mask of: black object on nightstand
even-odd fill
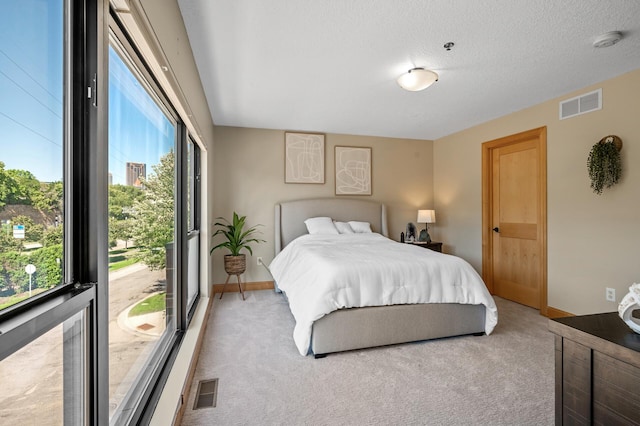
[[[405,243],[410,244],[433,250],[434,251],[442,253],[442,242],[433,242],[433,241],[426,243],[428,242],[419,242],[413,241],[415,242],[407,242]]]

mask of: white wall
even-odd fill
[[[435,206],[438,216],[438,238],[445,243],[445,249],[468,260],[480,272],[482,259],[481,234],[481,143],[534,128],[547,126],[548,258],[548,306],[576,314],[616,311],[617,303],[605,302],[605,287],[615,288],[618,302],[627,292],[630,284],[640,281],[639,251],[640,233],[640,168],[640,129],[638,113],[640,109],[640,69],[627,74],[449,136],[434,142],[434,172]],[[610,133],[620,136],[625,144],[622,150],[623,178],[618,185],[597,195],[591,191],[586,166],[587,156],[593,144]],[[602,87],[604,109],[561,121],[558,117],[558,102]]]

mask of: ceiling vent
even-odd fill
[[[602,89],[598,89],[592,92],[576,97],[560,102],[559,115],[560,120],[566,119],[572,117],[594,111],[602,109]]]

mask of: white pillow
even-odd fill
[[[330,217],[316,217],[310,218],[304,221],[305,224],[310,235],[311,234],[339,234]]]
[[[369,222],[351,221],[348,222],[348,223],[354,231],[356,233],[372,233],[371,227]]]
[[[334,221],[334,224],[340,234],[351,234],[355,232],[351,226],[346,222],[342,222]]]

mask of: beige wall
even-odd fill
[[[640,69],[632,72],[536,106],[480,125],[438,140],[434,142],[434,172],[435,206],[438,216],[437,238],[445,243],[445,249],[470,261],[477,270],[481,271],[481,143],[541,126],[547,126],[548,184],[548,305],[575,314],[584,314],[617,310],[617,303],[605,301],[605,287],[615,288],[618,302],[628,291],[629,284],[640,281],[639,253],[640,231],[640,169],[636,165],[640,164]],[[587,156],[593,144],[610,133],[622,137],[623,179],[618,185],[597,195],[592,192],[586,169]],[[558,117],[558,102],[601,87],[603,91],[603,109],[561,121]]]
[[[227,127],[215,127],[214,191],[215,195],[214,216],[230,218],[234,210],[247,217],[248,224],[262,224],[263,239],[268,242],[254,246],[254,256],[248,258],[248,270],[244,277],[248,282],[271,280],[265,269],[256,265],[256,256],[262,256],[267,264],[274,258],[274,206],[277,202],[301,198],[334,197],[334,145],[372,147],[372,196],[359,197],[383,202],[387,205],[390,237],[398,240],[408,221],[415,222],[418,208],[432,208],[433,201],[432,160],[432,141],[343,135],[339,134],[325,134],[325,184],[284,184],[284,131]],[[217,250],[214,256],[214,283],[224,283],[226,276],[222,266],[223,250]]]
[[[269,242],[256,247],[256,254],[268,261],[273,257],[273,203],[287,199],[334,196],[333,165],[333,145],[373,146],[373,194],[370,198],[388,204],[391,236],[396,240],[408,221],[414,221],[417,208],[436,208],[438,221],[431,231],[433,238],[443,241],[445,250],[469,260],[479,271],[481,267],[481,143],[544,125],[548,130],[548,269],[549,305],[578,314],[614,310],[617,304],[604,301],[604,286],[616,288],[618,301],[627,291],[627,286],[638,279],[633,242],[640,241],[640,179],[631,165],[638,163],[640,152],[633,143],[640,135],[636,116],[640,106],[640,70],[567,95],[562,100],[599,87],[603,88],[603,110],[562,121],[558,120],[558,99],[497,119],[433,142],[427,141],[365,137],[328,134],[326,150],[326,183],[322,185],[287,185],[283,183],[283,131],[219,127],[214,129],[185,30],[176,0],[114,0],[120,9],[131,8],[133,12],[121,14],[126,25],[136,23],[138,27],[129,29],[172,99],[176,102],[205,149],[203,170],[213,175],[203,177],[206,200],[203,221],[205,248],[209,245],[209,226],[218,215],[229,216],[234,209],[248,215],[250,222],[264,224],[264,236]],[[607,134],[618,134],[625,143],[623,150],[624,179],[619,185],[599,196],[591,192],[585,166],[587,154],[592,144]],[[254,256],[246,276],[247,281],[268,280],[268,274],[255,266]],[[225,282],[219,253],[213,259],[215,274],[204,282]],[[169,65],[169,72],[161,71],[163,65]],[[202,261],[210,264],[205,251]]]

